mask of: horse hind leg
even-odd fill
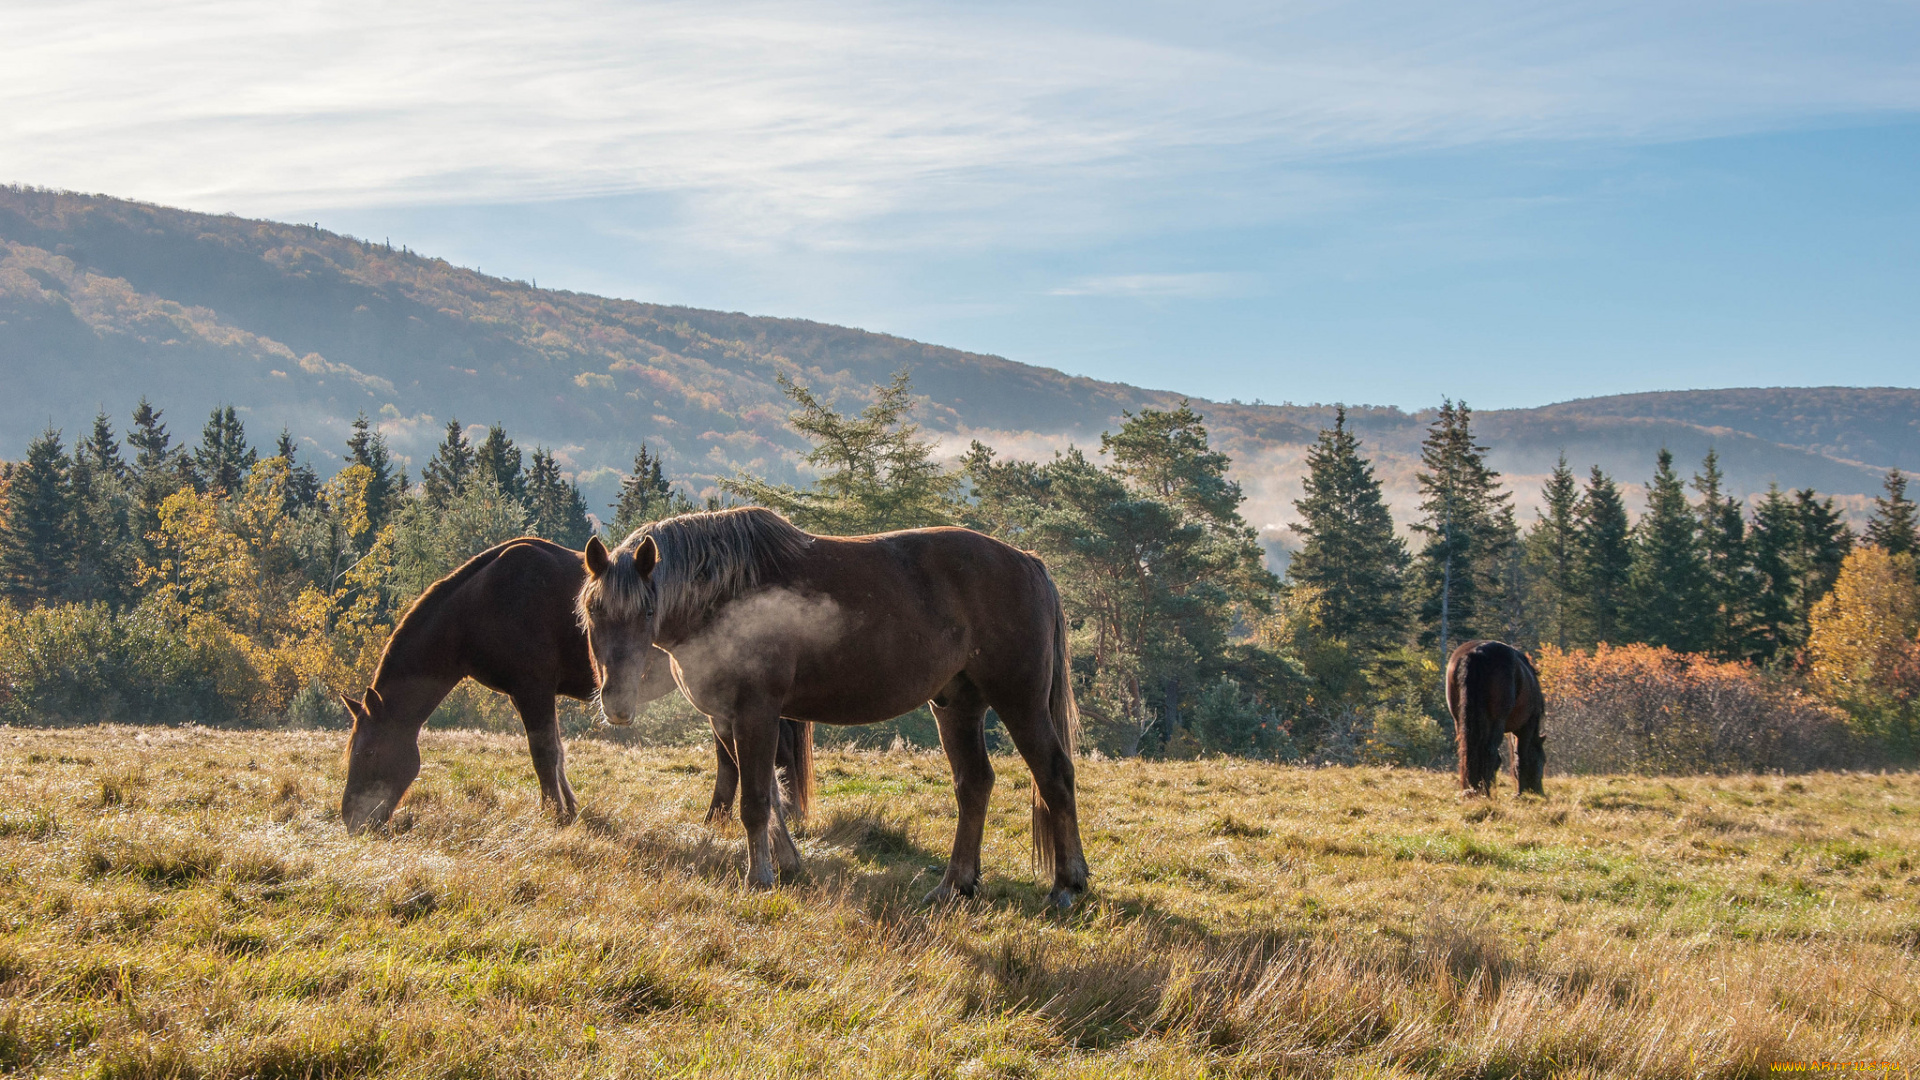
[[[1516,779],[1519,792],[1545,796],[1543,780],[1546,758],[1540,717],[1534,716],[1518,733],[1518,747],[1516,767]]]
[[[1053,877],[1049,903],[1067,909],[1088,888],[1088,872],[1077,823],[1074,764],[1053,724],[1044,690],[1035,701],[1024,701],[1003,707],[998,701],[992,704],[1033,774],[1033,818],[1035,855],[1041,875]]]
[[[934,704],[933,711],[954,778],[958,817],[950,862],[940,883],[922,899],[923,904],[936,904],[974,895],[980,876],[980,856],[985,823],[995,776],[986,747],[984,717],[986,706],[969,681],[963,687],[950,686],[940,697],[947,704]]]
[[[706,819],[710,823],[718,823],[731,816],[739,781],[739,768],[732,749],[716,734],[714,741],[716,752],[716,776],[714,789]]]

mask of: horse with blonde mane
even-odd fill
[[[807,534],[770,510],[753,507],[678,516],[644,526],[611,551],[590,540],[578,609],[599,675],[601,706],[614,719],[636,710],[660,649],[670,657],[676,682],[739,762],[741,819],[748,836],[747,883],[769,889],[780,871],[798,873],[800,859],[785,826],[774,781],[780,717],[847,726],[881,722],[930,702],[955,779],[959,816],[950,863],[927,903],[972,895],[978,885],[983,831],[994,775],[985,744],[984,714],[992,707],[1031,770],[1034,854],[1042,874],[1051,879],[1050,903],[1066,908],[1087,888],[1087,870],[1077,825],[1073,755],[1078,722],[1069,675],[1065,616],[1054,583],[1039,559],[976,531],[935,527],[844,539]]]

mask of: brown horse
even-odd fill
[[[1479,640],[1462,643],[1451,653],[1446,672],[1446,700],[1455,724],[1462,794],[1491,795],[1498,770],[1500,750],[1509,731],[1517,736],[1518,751],[1515,763],[1515,776],[1519,792],[1544,795],[1543,778],[1545,763],[1544,739],[1541,730],[1545,703],[1536,671],[1525,653],[1499,641]]]
[[[360,699],[341,696],[353,717],[341,814],[350,833],[385,822],[420,770],[419,732],[438,704],[465,677],[510,696],[524,724],[543,799],[563,825],[574,818],[578,803],[564,773],[564,751],[555,710],[558,695],[589,701],[597,690],[586,640],[574,614],[574,599],[587,578],[581,553],[541,539],[525,537],[485,550],[422,594],[397,625],[384,650],[372,685]],[[793,804],[803,814],[811,793],[811,728],[788,723],[783,726],[783,758]],[[724,753],[712,805],[724,817],[733,797],[732,760]],[[660,673],[640,688],[638,700],[650,701],[675,689],[662,664]]]
[[[645,526],[610,553],[595,540],[585,551],[590,579],[580,593],[579,610],[600,675],[602,709],[621,718],[637,707],[655,645],[669,653],[676,682],[733,750],[741,768],[740,815],[748,836],[748,884],[771,888],[776,868],[797,873],[800,860],[784,825],[773,785],[778,721],[783,715],[842,726],[881,722],[930,701],[955,778],[959,817],[950,863],[927,902],[972,894],[977,886],[984,823],[994,777],[984,738],[984,713],[994,708],[1033,773],[1034,849],[1042,873],[1052,877],[1051,902],[1065,908],[1087,887],[1087,871],[1077,826],[1072,758],[1078,720],[1069,678],[1065,619],[1054,584],[1040,560],[981,533],[955,528],[923,529],[852,538],[812,537],[765,508],[685,514]]]

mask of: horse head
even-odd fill
[[[340,698],[354,718],[346,752],[347,777],[341,804],[341,817],[351,835],[385,824],[421,768],[417,727],[389,722],[385,703],[378,692],[370,687],[359,701],[343,694]]]
[[[658,563],[659,548],[651,536],[643,536],[636,543],[632,538],[611,553],[597,536],[589,540],[584,555],[588,576],[579,595],[577,608],[581,626],[586,632],[599,689],[597,695],[603,713],[610,722],[625,725],[651,696],[643,687],[655,652],[653,644],[658,628],[658,588],[653,576]]]

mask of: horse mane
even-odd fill
[[[648,584],[637,571],[631,554],[650,536],[658,547],[658,561],[651,577],[658,605],[659,625],[697,615],[776,576],[811,546],[815,538],[774,511],[757,506],[732,509],[685,514],[644,525],[627,537],[612,554],[611,566],[581,593],[581,612],[584,619],[586,600],[595,597],[609,615],[626,620],[644,612]]]

